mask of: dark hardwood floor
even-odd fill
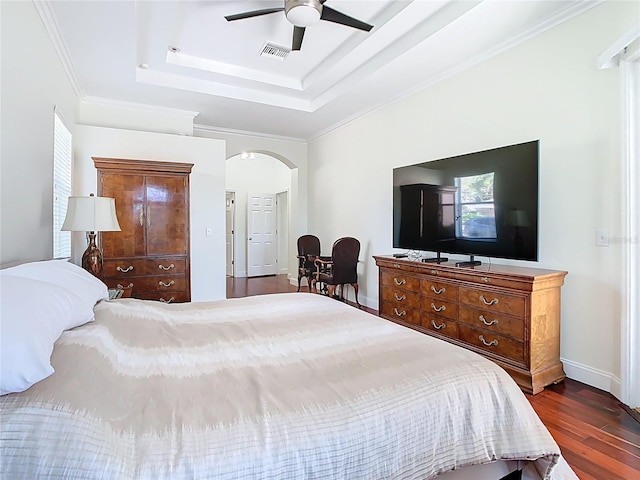
[[[559,384],[548,387],[542,392],[534,396],[526,395],[533,407],[560,447],[564,457],[581,480],[629,480],[640,479],[640,423],[622,408],[618,400],[610,394],[585,384],[569,379]],[[291,286],[285,274],[277,276],[250,278],[235,278],[227,277],[227,298],[240,297],[272,293],[295,292],[298,286]],[[377,310],[362,308],[376,315]],[[304,285],[300,291],[308,291]],[[349,297],[354,298],[352,289]]]

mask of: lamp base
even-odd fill
[[[97,278],[102,279],[103,275],[103,255],[96,243],[96,232],[88,232],[89,244],[82,257],[82,267]]]

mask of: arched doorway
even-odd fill
[[[226,166],[225,184],[227,207],[227,276],[244,277],[258,275],[288,273],[288,265],[291,186],[291,168],[270,152],[251,152],[251,154],[237,154],[227,159]],[[251,232],[258,233],[262,229],[270,233],[258,239],[259,235],[252,235]],[[261,262],[265,264],[266,268],[260,268]],[[275,260],[275,265],[269,264]]]

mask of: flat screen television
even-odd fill
[[[432,252],[437,255],[424,261],[442,261],[441,253],[467,255],[473,258],[477,256],[538,261],[538,191],[539,141],[537,140],[397,168],[393,169],[393,248],[420,252]]]

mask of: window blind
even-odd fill
[[[65,218],[68,202],[68,198],[71,194],[71,173],[72,151],[72,136],[70,132],[64,124],[58,112],[54,109],[54,147],[53,194],[53,258],[66,258],[71,256],[71,232],[60,230]]]

